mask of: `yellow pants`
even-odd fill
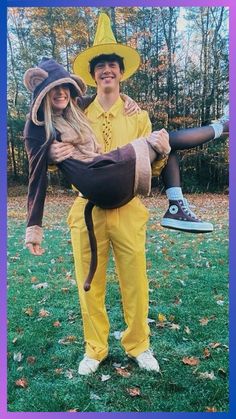
[[[72,243],[83,323],[87,356],[99,360],[104,359],[108,353],[109,322],[105,306],[106,271],[110,246],[112,246],[121,292],[124,316],[127,327],[122,336],[121,343],[127,353],[132,356],[136,356],[149,348],[149,327],[147,322],[148,310],[148,285],[146,273],[145,242],[146,238],[146,223],[148,219],[148,211],[138,198],[135,198],[126,205],[118,209],[110,210],[103,210],[95,206],[93,212],[94,230],[96,235],[98,247],[98,266],[89,292],[83,291],[83,284],[88,272],[90,260],[90,250],[87,231],[84,221],[84,208],[87,201],[80,197],[75,200],[68,217],[68,223],[71,230]]]

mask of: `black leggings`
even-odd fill
[[[179,162],[178,156],[176,153],[177,150],[182,150],[194,148],[207,142],[214,138],[214,129],[210,126],[204,126],[206,127],[193,128],[176,131],[169,132],[169,137],[170,141],[171,151],[167,164],[162,172],[162,178],[166,189],[173,187],[180,187],[181,183],[180,175]]]

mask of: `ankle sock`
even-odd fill
[[[168,200],[183,200],[182,188],[180,187],[172,187],[167,189],[166,188],[166,193]]]

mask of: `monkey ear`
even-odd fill
[[[44,70],[38,67],[34,68],[31,68],[29,69],[25,72],[23,81],[26,88],[31,92],[33,92],[37,86],[38,86],[48,77],[48,73]]]
[[[82,97],[86,92],[87,88],[87,87],[85,83],[82,78],[74,74],[70,74],[71,78],[75,81],[76,81],[77,84],[81,92]]]

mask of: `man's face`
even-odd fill
[[[96,82],[98,88],[102,90],[103,92],[108,93],[113,91],[119,87],[119,84],[123,74],[121,71],[118,63],[114,61],[108,62],[109,61],[104,61],[102,62],[98,62],[95,67],[94,70],[94,78]]]
[[[69,102],[70,98],[70,90],[68,85],[64,84],[63,84],[52,88],[52,89],[49,93],[51,104],[52,107],[55,112],[62,112],[67,106]]]

